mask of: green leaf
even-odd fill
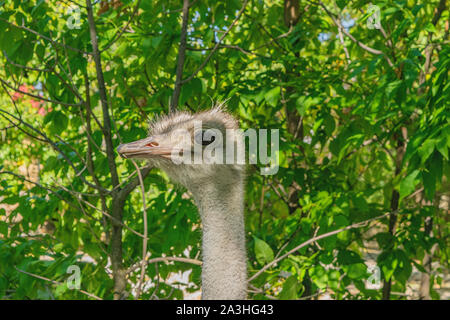
[[[345,216],[341,215],[338,215],[334,217],[334,221],[336,225],[336,227],[341,228],[349,225],[349,221],[348,220]]]
[[[55,297],[58,297],[65,293],[68,289],[68,288],[65,282],[57,286],[54,293]]]
[[[401,79],[396,81],[390,82],[386,87],[386,93],[388,97],[392,97],[397,90],[400,86],[402,83]]]
[[[436,29],[434,25],[431,22],[427,24],[424,29],[425,31],[433,33],[436,32]]]
[[[432,171],[428,172],[427,171],[423,171],[422,174],[422,178],[426,197],[430,200],[432,200],[434,196],[436,188],[435,189],[436,185],[435,181],[436,181],[435,177],[432,173]]]
[[[53,248],[54,251],[57,252],[61,252],[62,248],[63,250],[64,244],[62,243],[57,243]]]
[[[433,139],[428,139],[423,143],[421,147],[419,147],[418,152],[421,157],[422,163],[426,163],[425,162],[432,153],[434,149],[436,141]]]
[[[276,107],[280,98],[280,87],[276,87],[271,89],[265,93],[264,97],[268,104],[274,107]]]
[[[280,301],[281,300],[293,300],[297,298],[297,294],[299,285],[299,283],[296,277],[297,276],[289,276],[291,277],[287,278],[283,285],[283,288],[279,296]]]
[[[415,17],[420,10],[421,9],[424,7],[424,4],[417,4],[412,8],[411,12]]]
[[[346,265],[358,263],[364,262],[363,261],[359,254],[353,251],[347,250],[340,250],[337,257],[340,264]]]
[[[380,232],[376,234],[375,237],[380,247],[383,248],[387,247],[391,244],[393,240],[393,235],[388,232]]]
[[[304,116],[310,107],[316,105],[321,101],[320,97],[302,96],[300,96],[296,101],[296,106],[297,110],[301,116]]]
[[[344,9],[347,3],[347,1],[345,0],[337,0],[336,2],[337,6],[341,9]]]
[[[333,117],[330,114],[326,113],[324,115],[324,121],[323,123],[325,131],[329,137],[331,135],[335,129],[335,121]]]
[[[380,265],[384,276],[385,280],[389,280],[392,276],[398,264],[398,260],[395,256],[394,252],[390,251],[385,251],[379,255],[377,259],[378,265]]]
[[[68,121],[68,119],[62,112],[58,111],[53,111],[54,115],[53,115],[51,124],[50,129],[53,134],[61,134],[63,131],[67,129]]]
[[[15,59],[15,54],[17,50],[21,45],[23,40],[22,39],[22,34],[19,29],[10,26],[8,31],[1,32],[3,33],[3,35],[0,39],[0,49],[5,50],[5,51],[9,58],[14,59]]]
[[[202,94],[203,88],[202,82],[200,79],[196,78],[182,86],[181,91],[179,103],[180,105],[184,105],[189,99],[197,96]]]
[[[6,238],[8,234],[8,224],[6,222],[2,221],[0,221],[0,234],[3,234]],[[2,210],[1,208],[0,210]]]
[[[420,172],[419,169],[415,170],[411,173],[404,179],[400,182],[400,189],[399,191],[400,195],[400,199],[402,199],[413,192],[415,188],[419,181],[420,180],[416,178]]]
[[[312,279],[314,283],[314,284],[318,286],[319,288],[324,289],[327,285],[328,280],[328,276],[327,272],[324,267],[320,266],[322,265],[317,265],[310,269],[311,280]]]
[[[441,153],[443,157],[447,160],[449,159],[448,156],[448,149],[447,142],[445,137],[443,137],[436,145],[436,149]]]
[[[355,263],[357,264],[352,264],[348,266],[344,269],[346,269],[347,276],[352,279],[363,279],[367,274],[367,266],[363,263]]]
[[[284,201],[280,200],[279,200],[274,203],[273,208],[274,213],[275,213],[281,217],[287,217],[289,214],[289,208],[287,204]]]
[[[395,250],[395,255],[398,261],[398,265],[394,273],[396,279],[400,281],[404,284],[407,282],[411,274],[412,270],[411,262],[404,251],[402,250]]]
[[[331,289],[336,290],[338,289],[339,285],[339,280],[341,275],[339,271],[337,270],[330,270],[328,273],[328,279],[327,284]]]
[[[274,259],[274,255],[273,251],[269,245],[264,241],[254,236],[255,246],[254,248],[257,261],[262,265],[267,263],[273,260]]]

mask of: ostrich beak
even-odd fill
[[[172,148],[163,146],[161,146],[158,140],[154,137],[148,137],[143,139],[128,143],[119,145],[116,151],[124,158],[143,158],[158,157],[171,158]]]

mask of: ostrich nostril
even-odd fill
[[[151,147],[155,147],[160,145],[156,142],[151,142],[147,144],[144,146]]]

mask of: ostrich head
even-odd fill
[[[145,159],[153,165],[165,171],[171,179],[185,186],[193,192],[202,185],[211,183],[218,184],[234,183],[234,179],[242,177],[244,166],[237,163],[234,150],[231,161],[227,160],[227,146],[239,151],[243,152],[241,135],[238,130],[238,123],[231,115],[220,108],[220,106],[210,110],[194,114],[186,112],[179,112],[156,119],[150,123],[149,137],[129,143],[120,145],[117,150],[120,155],[126,158]]]
[[[168,174],[170,178],[183,185],[192,193],[199,209],[203,229],[202,244],[203,261],[202,272],[202,299],[246,299],[247,273],[243,206],[244,188],[244,165],[239,163],[244,152],[242,134],[238,131],[229,129],[238,129],[237,121],[229,114],[218,108],[214,109],[194,114],[180,112],[158,119],[151,123],[149,137],[119,146],[118,151],[125,158],[145,159]],[[179,161],[180,152],[189,161]],[[231,157],[228,150],[233,150]]]

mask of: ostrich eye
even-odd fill
[[[204,146],[208,145],[215,141],[215,136],[206,135],[206,130],[202,130],[195,133],[194,138],[195,143],[200,144]]]

